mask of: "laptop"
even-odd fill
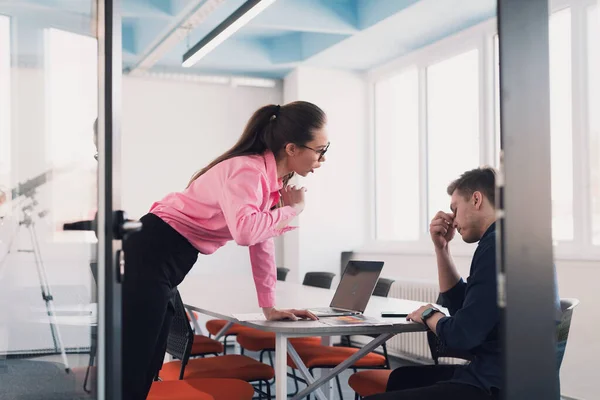
[[[318,317],[328,317],[354,315],[358,315],[363,313],[375,288],[384,264],[384,262],[374,261],[361,261],[351,260],[347,265],[329,307],[308,309]]]

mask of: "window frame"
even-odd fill
[[[495,134],[497,119],[495,108],[496,102],[494,38],[497,34],[497,18],[492,18],[477,25],[442,39],[432,44],[366,72],[369,107],[369,183],[369,239],[359,251],[365,253],[416,255],[433,255],[434,250],[424,224],[428,222],[427,163],[427,66],[477,48],[479,53],[480,141],[480,165],[497,165],[498,145]],[[422,227],[417,241],[385,241],[376,239],[377,229],[375,151],[375,83],[415,67],[419,70],[419,139],[420,155],[419,182],[420,215]],[[592,244],[592,226],[591,192],[589,188],[590,161],[587,148],[590,138],[587,79],[588,11],[590,6],[597,4],[595,0],[552,0],[551,12],[555,13],[566,8],[571,8],[572,103],[573,159],[573,186],[578,196],[573,195],[574,240],[570,241],[555,241],[554,251],[556,259],[567,260],[600,260],[600,246]],[[452,246],[452,254],[459,256],[471,256],[475,248],[456,237]]]

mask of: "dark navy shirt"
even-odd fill
[[[489,392],[494,388],[502,389],[502,363],[500,345],[500,334],[499,330],[500,314],[497,302],[496,247],[495,222],[489,227],[480,240],[473,257],[469,276],[466,283],[461,279],[455,286],[442,294],[442,305],[448,308],[451,316],[440,319],[436,327],[437,334],[443,345],[452,349],[469,351],[473,357],[472,361],[463,367],[458,368],[451,382],[468,384],[479,387]]]

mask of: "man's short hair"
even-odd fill
[[[482,167],[465,172],[448,186],[447,193],[451,196],[456,191],[467,199],[471,197],[475,191],[481,192],[489,201],[494,208],[495,206],[495,183],[496,173],[494,169],[490,167]]]

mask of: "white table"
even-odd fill
[[[419,324],[409,322],[404,318],[385,318],[392,325],[356,326],[331,326],[318,321],[238,321],[232,314],[258,313],[262,311],[258,306],[253,279],[237,279],[233,277],[221,276],[191,275],[178,287],[186,308],[221,319],[231,321],[220,331],[218,336],[222,335],[234,322],[276,334],[275,362],[276,400],[287,400],[287,353],[289,353],[309,386],[297,394],[293,399],[300,399],[313,392],[322,400],[327,399],[319,388],[364,356],[398,333],[424,331],[425,327]],[[331,336],[344,335],[364,335],[366,334],[381,334],[351,357],[318,379],[313,378],[293,347],[287,339],[292,337],[321,336],[325,338],[324,343],[331,344],[328,340]],[[332,290],[310,287],[288,282],[277,282],[276,308],[304,308],[329,306],[334,293]],[[380,318],[381,311],[396,311],[402,313],[410,313],[425,303],[392,298],[372,297],[370,300],[364,315]],[[330,393],[333,388],[330,384]]]

